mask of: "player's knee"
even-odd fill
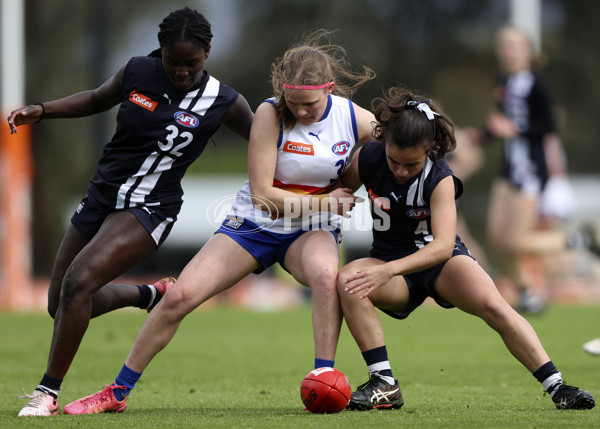
[[[485,302],[482,307],[480,317],[485,320],[488,325],[498,332],[508,328],[511,324],[511,316],[514,311],[505,301],[498,299],[490,299]]]
[[[349,266],[345,266],[339,270],[337,278],[337,288],[339,292],[344,292],[347,285],[347,282],[351,275],[353,275],[356,271],[350,267]]]
[[[513,253],[519,250],[519,245],[518,241],[516,241],[505,232],[501,233],[494,231],[489,231],[487,235],[488,244],[498,252],[509,253]]]
[[[177,288],[171,288],[168,294],[165,294],[160,303],[160,311],[165,314],[169,314],[175,318],[182,318],[198,306],[195,299],[191,297],[188,293],[187,294],[182,286]]]
[[[48,297],[47,310],[50,316],[54,319],[56,315],[58,309],[60,298],[61,283],[51,280],[51,281],[48,293]]]
[[[488,230],[486,233],[486,239],[490,246],[491,247],[497,250],[501,249],[502,245],[501,246],[502,239],[500,236],[493,231]]]
[[[94,281],[86,271],[70,269],[64,277],[61,289],[60,300],[63,304],[68,306],[70,305],[79,298],[83,297],[87,297],[91,299],[91,295],[95,292],[96,289]]]
[[[311,290],[316,288],[323,293],[337,293],[336,288],[338,276],[338,270],[336,265],[327,263],[323,263],[314,268],[314,278],[313,285],[311,285]]]

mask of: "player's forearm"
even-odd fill
[[[101,104],[95,97],[93,91],[88,90],[59,99],[45,102],[43,102],[44,110],[43,119],[64,118],[74,118],[87,116],[107,110],[113,106],[106,106]]]

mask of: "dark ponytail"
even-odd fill
[[[451,119],[444,114],[432,101],[403,88],[391,87],[383,97],[375,98],[371,103],[377,122],[374,133],[375,138],[393,144],[402,149],[416,147],[425,143],[427,153],[433,153],[436,158],[443,158],[445,154],[454,150],[456,146],[456,140],[454,134],[454,125]]]

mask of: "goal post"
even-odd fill
[[[1,53],[0,88],[1,103],[0,134],[0,310],[27,310],[32,308],[31,234],[31,189],[33,166],[31,151],[31,126],[20,126],[17,134],[10,134],[7,118],[12,110],[23,105],[25,72],[24,61],[24,2],[20,0],[0,0],[0,49]]]
[[[530,38],[535,55],[540,54],[542,45],[541,28],[541,15],[542,7],[541,0],[511,0],[510,5],[510,22],[514,25],[524,30]]]

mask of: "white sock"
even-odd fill
[[[58,391],[51,389],[46,386],[41,385],[37,385],[39,386],[35,389],[38,390],[53,396],[53,397],[57,398],[58,394]]]
[[[554,395],[556,389],[555,388],[550,391],[548,390],[553,387],[556,387],[563,383],[562,376],[560,372],[553,374],[547,378],[542,382],[542,384],[545,390],[552,396]]]
[[[383,370],[389,370],[391,373],[391,366],[389,361],[383,361],[368,366],[369,373],[373,375],[376,375],[390,385],[394,385],[395,381],[393,377],[384,375],[379,372]]]
[[[151,293],[151,298],[147,308],[146,309],[150,308],[153,304],[156,298],[158,292],[155,286],[153,285],[145,285],[148,286]]]

